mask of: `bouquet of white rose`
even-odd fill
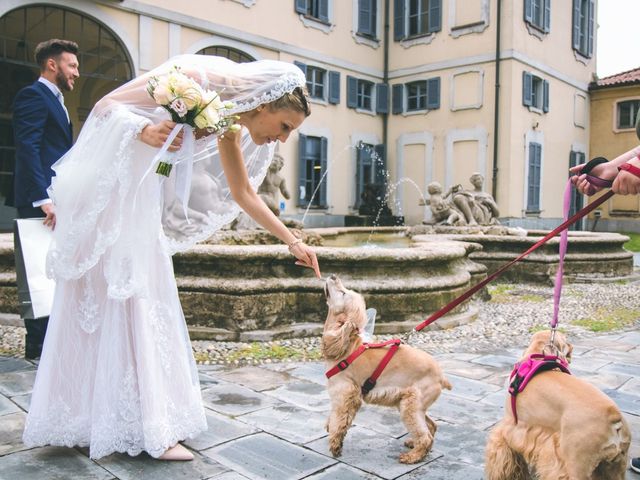
[[[150,78],[147,85],[147,91],[154,101],[169,112],[173,121],[178,124],[174,129],[162,148],[161,153],[165,152],[180,130],[184,128],[186,136],[185,143],[194,144],[193,128],[204,129],[211,133],[240,130],[240,125],[236,124],[237,116],[229,114],[229,110],[235,107],[234,102],[223,102],[216,91],[203,89],[197,82],[180,71],[179,67],[174,67],[166,75],[159,77],[155,76]],[[172,167],[172,163],[160,161],[155,173],[169,177]]]

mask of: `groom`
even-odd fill
[[[36,45],[35,59],[40,68],[40,79],[19,91],[14,101],[13,114],[13,124],[15,140],[14,205],[17,209],[18,218],[43,217],[43,223],[51,228],[55,227],[55,208],[47,193],[54,172],[50,167],[71,148],[73,141],[72,127],[67,109],[64,104],[63,93],[73,91],[75,80],[79,77],[77,53],[78,45],[74,42],[66,40],[52,39]],[[40,356],[47,325],[48,317],[24,320],[27,331],[25,357],[36,358]]]

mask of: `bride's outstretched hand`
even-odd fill
[[[289,247],[289,251],[297,258],[296,265],[307,267],[313,269],[317,277],[321,279],[321,275],[317,258],[315,253],[309,246],[305,244],[300,242],[294,244]]]

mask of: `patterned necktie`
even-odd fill
[[[68,121],[70,124],[70,118],[66,107],[64,103],[64,98],[61,92],[59,90],[56,95],[58,99],[65,112]]]

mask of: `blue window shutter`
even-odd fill
[[[361,206],[362,200],[361,194],[364,190],[363,165],[363,160],[365,156],[365,151],[362,145],[361,141],[357,144],[356,153],[356,196],[354,205],[356,208]]]
[[[358,0],[358,33],[366,35],[373,35],[371,18],[372,16],[371,8],[372,6],[372,0]]]
[[[429,0],[429,4],[428,9],[429,9],[428,18],[428,32],[430,33],[437,32],[441,30],[441,15],[442,10],[441,6],[442,0]]]
[[[295,0],[295,10],[297,13],[306,14],[308,13],[308,1],[310,0]]]
[[[440,108],[440,77],[436,77],[427,80],[427,96],[426,109],[432,110]]]
[[[357,78],[349,76],[347,76],[347,108],[357,108]]]
[[[573,0],[573,18],[572,41],[572,45],[575,50],[580,50],[580,22],[581,4],[581,0]]]
[[[306,77],[307,69],[307,65],[303,63],[298,61],[294,61],[293,63],[299,68],[300,68],[305,75]]]
[[[551,0],[544,0],[544,31],[546,32],[550,32],[550,28],[551,6]]]
[[[594,35],[595,10],[595,4],[594,0],[590,0],[588,6],[589,10],[588,15],[588,27],[587,25],[588,30],[587,35],[588,35],[587,44],[587,51],[585,52],[588,57],[591,57],[593,53]]]
[[[328,22],[329,22],[328,9],[328,0],[318,0],[318,18],[323,21]]]
[[[300,133],[298,143],[298,161],[299,171],[298,194],[298,206],[307,206],[308,202],[307,197],[313,192],[308,192],[307,175],[307,163],[306,146],[307,136]]]
[[[374,146],[375,156],[374,166],[375,172],[375,180],[376,184],[382,185],[386,185],[387,181],[386,156],[385,144],[378,144]]]
[[[328,102],[332,104],[338,104],[340,101],[340,72],[336,71],[329,71],[329,87]]]
[[[405,10],[406,5],[405,4],[406,0],[394,0],[394,41],[400,41],[404,39],[406,35],[405,32],[405,19],[406,15]]]
[[[545,80],[543,82],[543,112],[547,113],[549,110],[549,82]]]
[[[322,177],[327,170],[327,159],[328,141],[326,137],[321,137],[321,180],[321,185],[319,190],[320,200],[320,207],[327,207],[327,186],[326,177]]]
[[[523,105],[528,106],[532,106],[532,75],[527,72],[523,72]]]
[[[392,114],[399,114],[403,113],[404,109],[404,84],[396,84],[392,86]]]
[[[533,23],[533,15],[532,0],[524,0],[524,21],[529,23]]]
[[[389,112],[389,106],[388,108],[389,98],[389,89],[387,84],[382,83],[378,83],[376,86],[376,112],[385,114]]]

